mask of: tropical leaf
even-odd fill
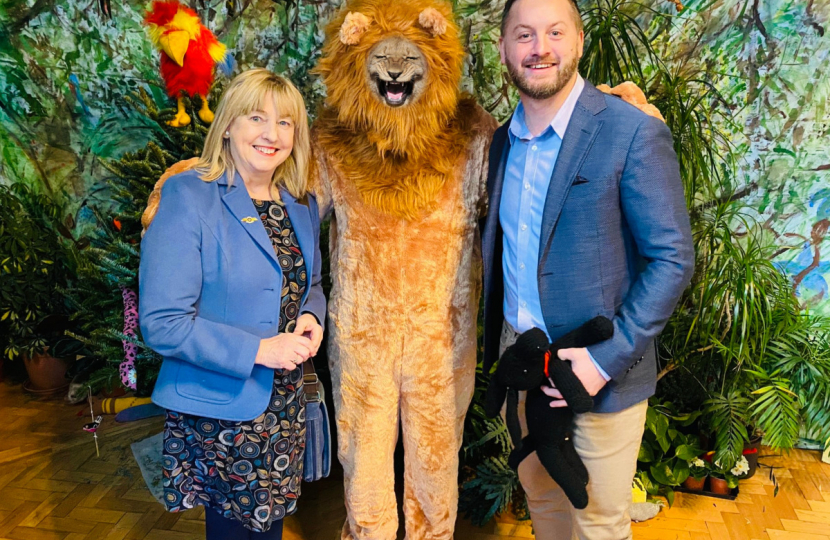
[[[737,391],[733,391],[728,395],[717,394],[713,396],[704,403],[705,413],[708,417],[710,426],[716,437],[716,450],[713,460],[719,468],[730,469],[742,454],[744,446],[749,440],[747,429],[747,424],[749,413],[750,400]]]
[[[785,378],[779,376],[779,372],[768,374],[764,369],[760,368],[751,372],[763,386],[751,392],[757,398],[750,406],[750,413],[755,420],[755,424],[764,434],[764,439],[767,444],[775,449],[790,449],[797,440],[801,424],[800,407],[798,396],[789,389],[789,381]]]

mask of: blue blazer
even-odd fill
[[[241,421],[254,419],[267,408],[272,390],[274,370],[254,363],[260,340],[278,335],[282,279],[282,273],[272,244],[240,176],[229,186],[226,176],[210,183],[202,181],[195,170],[170,177],[163,187],[159,208],[142,241],[139,275],[139,320],[144,341],[164,358],[152,397],[154,402],[167,409],[223,420]],[[319,244],[319,220],[316,200],[309,194],[307,204],[300,203],[284,190],[280,190],[281,197],[293,226],[310,278],[300,310],[312,314],[323,324],[325,314],[325,301],[321,284],[321,260]]]
[[[665,124],[617,98],[605,95],[587,82],[569,123],[553,173],[543,212],[537,279],[544,320],[549,336],[554,340],[597,315],[604,315],[614,321],[614,338],[588,349],[611,379],[595,398],[595,412],[617,412],[653,395],[656,385],[656,359],[654,339],[661,332],[692,275],[694,258],[689,219],[671,133]],[[489,210],[481,225],[484,268],[484,368],[489,369],[498,358],[499,338],[503,321],[502,231],[499,220],[499,208],[509,147],[508,122],[496,131],[490,150],[488,184]]]

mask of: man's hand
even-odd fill
[[[561,360],[567,360],[571,361],[572,370],[582,383],[586,390],[591,396],[595,396],[605,385],[606,381],[592,361],[586,348],[572,348],[570,349],[560,349],[557,354]],[[555,399],[550,403],[550,407],[567,407],[568,405],[559,391],[554,387],[542,386],[543,392],[548,396]]]
[[[323,329],[314,316],[309,313],[303,313],[298,319],[293,334],[302,335],[306,334],[309,338],[311,342],[311,357],[316,356],[323,337]]]

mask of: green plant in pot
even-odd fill
[[[21,183],[11,186],[0,186],[0,323],[3,357],[12,360],[22,356],[29,376],[31,390],[48,393],[66,385],[64,377],[66,365],[59,355],[70,356],[77,343],[65,337],[64,333],[68,326],[67,310],[61,291],[70,281],[72,273],[72,259],[64,243],[71,235],[62,220],[63,208],[45,196],[37,194]]]
[[[766,444],[777,450],[792,448],[802,431],[821,436],[830,430],[828,422],[830,398],[830,359],[827,350],[827,322],[823,319],[803,314],[789,277],[770,261],[773,247],[765,240],[761,226],[745,216],[735,203],[722,202],[701,210],[694,224],[697,272],[661,338],[661,355],[665,360],[660,376],[668,376],[673,387],[695,387],[703,390],[701,403],[685,403],[686,407],[698,407],[703,411],[702,420],[712,437],[715,459],[731,470],[749,446],[754,432],[762,432]]]
[[[695,424],[701,413],[698,411],[686,414],[678,413],[672,403],[668,402],[661,403],[654,400],[647,410],[645,430],[638,457],[638,476],[650,496],[665,496],[671,506],[674,501],[674,489],[684,483],[691,474],[690,463],[703,453],[698,436],[693,433]]]
[[[738,458],[734,465],[730,466],[725,465],[715,458],[715,452],[709,452],[705,457],[711,461],[710,468],[710,491],[715,494],[724,495],[729,495],[733,489],[737,488],[740,480],[746,478],[749,470],[749,464],[746,457],[742,456]]]
[[[694,491],[702,491],[705,484],[706,479],[709,475],[710,469],[706,461],[697,456],[695,459],[689,461],[689,477],[684,481],[683,486],[688,489]]]

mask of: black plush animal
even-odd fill
[[[531,453],[535,451],[540,461],[550,475],[563,490],[575,508],[582,509],[588,505],[587,487],[588,473],[575,449],[570,435],[574,413],[590,412],[594,402],[571,368],[570,363],[559,359],[557,353],[561,349],[586,347],[608,339],[613,336],[613,325],[609,319],[599,316],[560,338],[551,345],[543,331],[535,328],[521,334],[514,345],[506,349],[491,380],[485,399],[485,413],[491,417],[497,417],[506,397],[507,401],[506,423],[515,447],[509,458],[509,465],[515,469]],[[552,409],[549,405],[552,399],[542,392],[541,387],[549,377],[570,407]],[[522,439],[517,407],[519,390],[527,391],[525,407],[528,435]]]

